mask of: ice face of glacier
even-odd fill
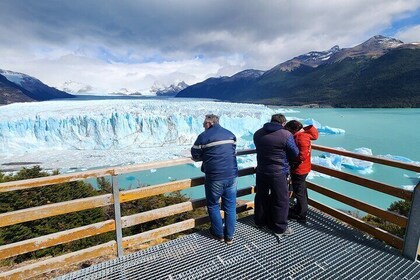
[[[205,114],[211,113],[219,114],[221,125],[234,132],[238,138],[238,145],[246,146],[253,132],[269,119],[274,111],[262,105],[236,104],[219,102],[186,100],[174,102],[151,100],[96,100],[94,101],[55,101],[30,104],[14,104],[0,108],[0,125],[1,153],[13,153],[25,151],[58,149],[65,150],[95,150],[128,149],[188,145],[192,144],[198,134],[203,131],[202,122]]]
[[[32,103],[17,103],[0,107],[0,164],[7,162],[26,161],[49,162],[48,168],[92,167],[128,164],[162,160],[183,156],[189,156],[189,149],[198,135],[203,131],[202,123],[205,115],[211,113],[219,115],[221,125],[230,130],[237,136],[237,150],[254,148],[252,139],[253,133],[270,120],[272,114],[281,112],[286,115],[294,110],[282,109],[273,109],[263,105],[251,104],[243,104],[198,100],[180,99],[130,99],[51,101]],[[313,124],[324,134],[344,133],[344,130],[327,128],[314,120],[304,122]],[[246,158],[241,159],[243,165],[251,165],[256,163]]]

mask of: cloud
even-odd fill
[[[404,42],[408,43],[413,42],[420,42],[420,25],[414,25],[416,26],[412,26],[405,28],[397,33],[398,38]]]
[[[66,79],[93,85],[101,90],[125,88],[145,89],[156,81],[185,78],[190,85],[211,76],[230,75],[248,68],[266,70],[290,58],[312,50],[325,50],[337,44],[343,47],[352,47],[393,26],[393,22],[413,11],[418,11],[420,4],[418,0],[372,0],[334,1],[326,2],[321,0],[305,1],[244,1],[238,0],[226,1],[218,0],[206,1],[184,0],[173,1],[151,0],[138,1],[128,0],[121,2],[114,1],[76,0],[71,1],[35,0],[20,1],[4,0],[0,2],[0,33],[2,37],[0,44],[0,68],[23,72],[32,75],[53,86],[60,86]],[[418,27],[402,27],[390,35],[399,35],[405,41],[418,41]]]

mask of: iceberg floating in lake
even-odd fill
[[[404,190],[413,191],[415,187],[415,185],[403,185],[402,187]]]
[[[404,177],[409,179],[412,183],[414,187],[415,186],[420,182],[420,173],[416,173],[416,175],[415,176],[411,176],[406,174],[403,175]]]
[[[301,120],[301,121],[304,126],[312,125],[315,126],[320,134],[345,134],[345,130],[340,128],[335,128],[328,126],[324,126],[320,123],[317,121],[311,118],[303,120]]]
[[[311,158],[312,163],[316,164],[333,169],[337,170],[341,170],[345,168],[357,171],[360,173],[365,174],[372,173],[373,171],[372,167],[374,163],[370,162],[361,160],[347,157],[339,155],[328,153],[324,153],[320,155]],[[368,148],[363,147],[352,150],[355,153],[366,155],[372,155],[372,151]],[[347,151],[343,148],[335,148],[338,150]]]
[[[399,161],[407,163],[411,163],[413,164],[420,165],[420,162],[412,160],[406,157],[402,156],[387,154],[385,155],[379,155],[379,157],[380,157],[392,160]]]

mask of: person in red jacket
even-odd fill
[[[298,120],[291,120],[285,125],[285,129],[289,130],[292,133],[299,150],[298,162],[293,162],[291,165],[291,177],[293,193],[296,199],[296,203],[289,211],[288,219],[296,220],[299,222],[306,222],[306,218],[308,207],[308,197],[306,185],[306,178],[311,170],[311,141],[318,139],[318,130],[312,125],[304,127]]]

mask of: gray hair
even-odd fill
[[[209,121],[213,123],[214,124],[218,124],[219,122],[219,116],[212,114],[209,114],[205,115],[206,122],[207,121]]]

